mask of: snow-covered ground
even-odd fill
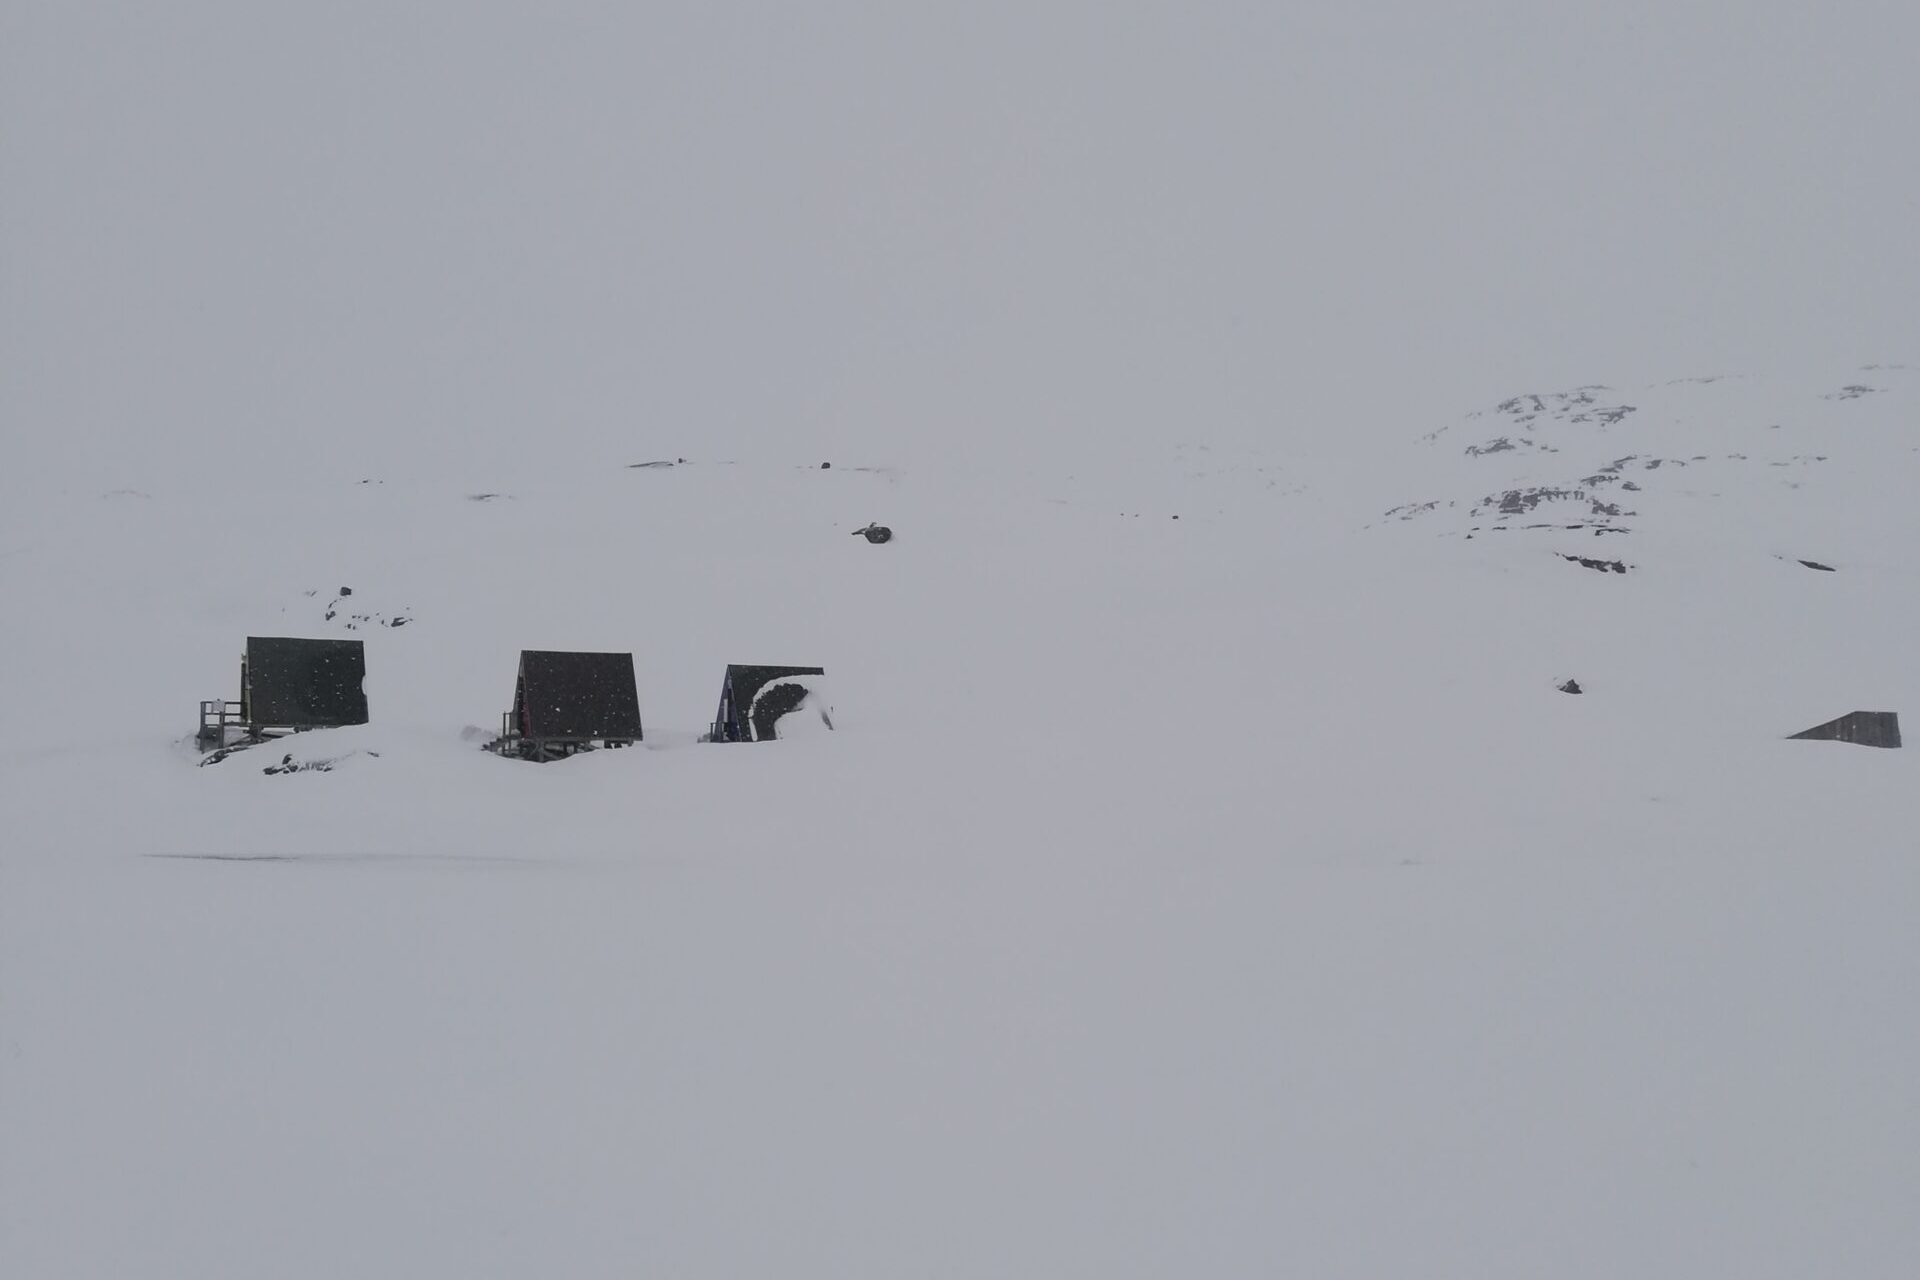
[[[1855,708],[1919,715],[1920,371],[1847,368],[1550,394],[1408,426],[1401,449],[1258,454],[1207,440],[1059,459],[745,456],[621,456],[501,474],[453,461],[415,474],[77,491],[53,479],[0,514],[0,833],[0,1270],[11,1276],[1909,1276],[1920,1253],[1920,787],[1915,754],[1784,738]],[[231,696],[247,634],[363,637],[373,723],[288,742],[332,771],[264,775],[283,747],[196,768],[195,702]],[[539,767],[485,755],[524,647],[634,652],[648,745]],[[727,662],[823,665],[838,731],[765,745],[699,745]],[[848,535],[872,519],[897,531],[885,547]]]

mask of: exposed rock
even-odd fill
[[[1596,571],[1623,574],[1628,572],[1630,566],[1619,560],[1604,560],[1565,553],[1559,553],[1562,559]]]
[[[1524,514],[1533,511],[1544,502],[1568,500],[1579,501],[1586,500],[1587,496],[1584,491],[1542,487],[1523,490],[1508,490],[1499,495],[1490,495],[1482,500],[1481,507],[1495,506],[1502,515]]]
[[[1396,519],[1404,521],[1412,520],[1418,516],[1434,511],[1440,504],[1438,500],[1421,503],[1402,504],[1383,513],[1383,518]]]
[[[352,631],[368,626],[395,628],[404,626],[415,619],[403,610],[391,615],[379,611],[348,612],[342,602],[355,594],[352,588],[342,586],[326,606],[323,615],[323,621],[342,620],[344,629]],[[317,596],[317,592],[302,593],[309,597]]]

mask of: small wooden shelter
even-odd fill
[[[241,664],[239,700],[202,700],[197,742],[203,749],[227,746],[230,734],[238,732],[248,741],[311,729],[368,723],[369,716],[364,684],[366,669],[363,642],[356,640],[273,637],[248,637]]]
[[[643,734],[632,654],[628,653],[596,653],[552,651],[522,651],[511,710],[503,715],[501,737],[491,746],[500,753],[537,761],[557,760],[596,747],[619,748],[641,741]]]
[[[818,667],[805,667],[731,664],[726,669],[716,717],[710,728],[709,740],[716,742],[770,741],[777,737],[776,723],[819,692],[824,670]],[[819,715],[831,729],[830,715],[822,705]]]

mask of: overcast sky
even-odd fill
[[[512,464],[536,450],[579,459],[746,453],[888,460],[977,451],[1060,452],[1208,438],[1314,451],[1361,436],[1396,442],[1505,394],[1574,384],[1920,358],[1920,4],[1871,2],[1341,3],[613,3],[0,2],[0,416],[10,480],[169,476],[265,463],[339,476]]]

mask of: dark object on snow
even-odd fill
[[[403,613],[391,619],[377,612],[368,613],[348,612],[343,615],[343,599],[353,596],[353,589],[342,586],[334,600],[330,601],[322,618],[330,622],[343,617],[343,628],[349,631],[357,630],[364,625],[392,627],[404,626],[413,619]]]
[[[363,684],[366,670],[363,643],[356,640],[249,637],[243,667],[242,716],[256,734],[268,728],[305,729],[367,723],[369,716]]]
[[[1826,572],[1836,572],[1834,567],[1826,564],[1810,560],[1802,559],[1798,562],[1805,567],[1814,570]]]
[[[369,715],[363,684],[366,670],[363,643],[357,640],[249,637],[242,661],[240,699],[201,701],[197,740],[202,749],[226,747],[229,728],[241,730],[247,740],[257,742],[269,736],[312,729],[368,723]]]
[[[1896,712],[1856,711],[1789,737],[1794,740],[1815,740],[1836,741],[1885,748],[1901,748],[1902,742]]]
[[[263,767],[262,773],[269,776],[288,775],[303,772],[330,772],[338,761],[334,759],[320,759],[294,762],[292,756],[288,753],[279,765]],[[378,755],[370,752],[369,755]]]
[[[821,471],[831,469],[831,462],[823,462],[820,466]]]
[[[797,709],[810,695],[817,692],[815,681],[825,676],[822,668],[730,664],[726,670],[716,718],[709,731],[710,742],[773,741],[777,736],[776,726],[780,718]],[[833,726],[827,712],[823,709],[820,716],[830,730]]]
[[[500,753],[537,761],[558,760],[595,746],[624,747],[642,740],[643,734],[631,653],[592,653],[549,651],[522,651],[512,710],[503,716],[502,735],[491,747]]]
[[[1579,696],[1585,692],[1576,679],[1570,679],[1557,687],[1560,692]]]
[[[1564,553],[1560,553],[1563,559],[1597,571],[1624,574],[1628,572],[1629,566],[1619,560],[1603,560]]]
[[[864,528],[853,531],[854,536],[864,536],[871,544],[883,544],[891,540],[893,531],[888,527],[870,523]]]

